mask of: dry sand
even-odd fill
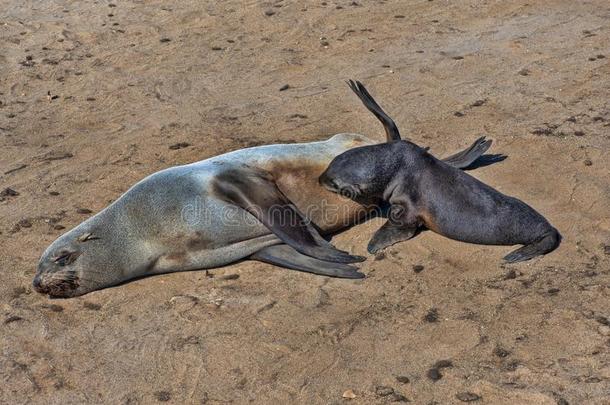
[[[417,404],[451,404],[473,399],[483,404],[610,404],[610,157],[610,4],[606,1],[391,1],[345,0],[320,2],[190,1],[41,1],[3,0],[0,15],[0,191],[9,186],[20,194],[0,201],[0,403],[239,403],[366,404],[408,400]],[[328,279],[247,261],[221,269],[151,277],[70,300],[50,300],[30,288],[39,255],[57,236],[102,209],[136,181],[155,171],[251,145],[318,140],[339,132],[358,132],[383,140],[382,128],[343,83],[348,77],[362,80],[397,122],[403,133],[441,156],[466,146],[482,133],[494,139],[493,152],[507,154],[509,159],[470,173],[500,190],[525,200],[548,218],[564,235],[562,247],[546,257],[518,265],[502,266],[500,258],[514,248],[463,244],[426,232],[363,263],[364,281]],[[379,221],[373,221],[335,237],[335,245],[361,255]],[[341,398],[346,390],[353,390],[354,399]]]

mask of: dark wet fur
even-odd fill
[[[393,206],[400,206],[403,210],[400,217],[390,219],[385,232],[392,232],[391,240],[395,242],[401,239],[396,235],[399,231],[403,232],[405,240],[413,236],[413,227],[424,226],[442,235],[458,240],[472,243],[496,245],[511,245],[520,244],[527,245],[504,258],[511,262],[527,260],[554,250],[560,243],[561,237],[542,215],[520,200],[503,194],[465,173],[435,158],[425,150],[406,140],[352,149],[335,158],[322,177],[336,184],[359,184],[359,188],[367,190],[361,198],[382,198]],[[376,235],[376,239],[385,239],[380,235]]]
[[[552,251],[560,245],[561,236],[542,215],[520,200],[503,194],[457,169],[468,170],[506,160],[506,155],[481,155],[491,146],[491,140],[480,137],[468,148],[440,161],[412,142],[402,141],[396,124],[381,108],[361,82],[349,80],[348,84],[365,106],[380,120],[386,132],[388,143],[352,149],[336,157],[320,177],[320,183],[334,191],[348,196],[352,190],[358,190],[350,196],[356,201],[369,203],[381,200],[382,209],[372,211],[388,213],[400,211],[398,215],[389,215],[389,220],[372,238],[368,247],[369,252],[375,252],[391,244],[413,238],[424,226],[451,238],[473,243],[507,245],[521,244],[526,245],[504,257],[507,262],[523,261]],[[389,204],[390,208],[383,208],[383,204]]]

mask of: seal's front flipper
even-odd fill
[[[364,274],[358,272],[356,267],[345,264],[328,262],[303,255],[288,245],[282,244],[267,247],[250,256],[250,259],[264,262],[295,270],[333,277],[355,279],[364,278]]]
[[[270,173],[262,170],[245,166],[225,170],[215,176],[212,182],[212,189],[217,198],[238,206],[253,215],[281,240],[295,249],[302,254],[327,261],[341,263],[352,263],[362,261],[366,258],[359,256],[353,256],[346,252],[338,250],[323,238],[318,232],[314,226],[279,189]]]
[[[520,248],[508,254],[504,259],[506,262],[513,263],[529,260],[537,256],[543,255],[548,253],[555,249],[560,245],[561,237],[557,230],[553,229],[553,230],[545,234],[540,240]]]
[[[386,133],[386,142],[397,141],[401,139],[399,131],[393,120],[389,117],[370,94],[362,83],[358,81],[348,80],[348,85],[351,89],[359,98],[367,109],[374,114],[383,125]]]
[[[468,148],[462,151],[441,160],[454,167],[459,169],[463,169],[469,166],[473,163],[487,151],[492,144],[492,140],[485,140],[485,137],[480,137]]]
[[[419,228],[415,225],[407,226],[394,223],[389,219],[383,226],[376,231],[369,243],[367,249],[369,253],[374,254],[387,247],[399,242],[409,240],[417,234]]]

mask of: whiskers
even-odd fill
[[[70,292],[75,290],[79,287],[81,279],[74,272],[70,271],[68,272],[63,272],[59,273],[57,272],[44,275],[42,279],[42,284],[44,292],[52,296],[64,296],[69,295]]]

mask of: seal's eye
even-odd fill
[[[352,199],[358,197],[361,191],[361,187],[357,184],[353,184],[355,185],[349,185],[344,187],[339,190],[339,194],[345,197]]]
[[[62,267],[70,264],[74,262],[78,256],[76,252],[62,251],[57,256],[54,260],[55,261],[53,262]]]

